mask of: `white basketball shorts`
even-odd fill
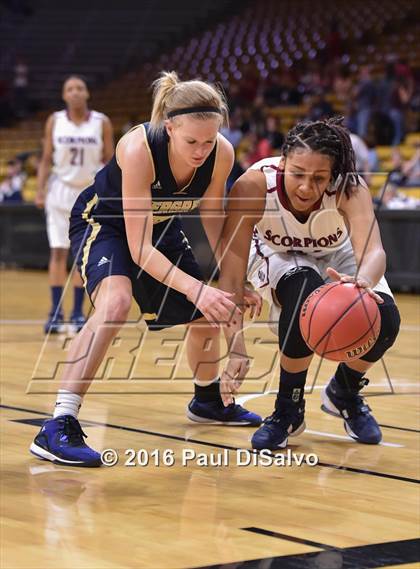
[[[81,190],[78,188],[71,187],[62,182],[59,178],[52,176],[48,183],[48,190],[45,205],[47,232],[50,248],[61,248],[70,249],[69,232],[69,220],[71,210]]]
[[[339,250],[319,258],[310,255],[298,253],[278,253],[260,240],[253,239],[250,254],[248,268],[248,280],[261,295],[270,304],[270,329],[277,330],[280,308],[273,293],[281,277],[290,270],[297,267],[310,267],[320,274],[325,283],[332,282],[326,272],[327,267],[332,267],[338,272],[353,276],[357,273],[357,266],[350,240]],[[394,297],[384,276],[374,288],[375,292],[381,292]]]

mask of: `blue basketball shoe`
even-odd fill
[[[306,426],[304,421],[305,403],[304,399],[297,404],[290,399],[282,398],[279,402],[279,409],[276,408],[272,415],[266,418],[263,425],[254,433],[251,441],[253,449],[260,450],[266,449],[271,450],[278,450],[286,447],[289,436],[297,436],[305,430]]]
[[[48,319],[44,326],[44,334],[57,334],[65,331],[65,327],[63,314],[61,312],[57,313],[54,312],[49,314]]]
[[[221,424],[233,426],[259,426],[262,422],[262,418],[258,415],[247,410],[238,404],[233,403],[225,407],[220,397],[214,401],[199,401],[195,396],[188,405],[187,410],[187,417],[192,421],[200,423],[215,424]]]
[[[340,387],[333,377],[330,382],[322,392],[322,402],[321,409],[328,414],[344,418],[344,427],[349,436],[361,443],[370,444],[379,444],[382,438],[382,434],[379,425],[371,413],[371,409],[364,401],[363,397],[357,393],[347,391]],[[367,385],[369,380],[365,379],[363,384]]]
[[[30,447],[30,452],[39,458],[44,460],[48,460],[54,463],[67,466],[92,467],[97,467],[102,465],[100,454],[89,447],[85,444],[84,439],[87,435],[83,431],[77,419],[70,415],[64,415],[45,421],[40,431],[34,440]]]

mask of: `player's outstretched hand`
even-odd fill
[[[364,288],[369,295],[379,304],[382,304],[384,301],[380,296],[373,291],[371,287],[371,283],[364,277],[360,276],[355,277],[342,273],[337,272],[334,268],[328,267],[326,272],[330,278],[334,281],[340,281],[343,283],[353,283],[360,288]]]
[[[192,291],[187,294],[187,298],[194,304],[213,327],[219,327],[225,325],[229,326],[237,323],[240,312],[231,298],[233,294],[199,283],[198,287],[194,287]]]
[[[248,287],[244,287],[244,301],[245,309],[251,309],[249,314],[251,319],[255,316],[260,316],[262,310],[262,306],[263,302],[261,295],[257,292],[247,288]]]
[[[227,406],[234,402],[234,395],[238,392],[243,381],[249,369],[250,363],[247,355],[239,355],[231,354],[225,367],[221,375],[220,384],[220,392],[224,405]]]

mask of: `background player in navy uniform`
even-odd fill
[[[52,114],[46,122],[43,153],[38,172],[38,189],[35,202],[39,207],[45,207],[47,226],[47,232],[50,248],[49,275],[52,303],[49,317],[45,325],[45,332],[58,333],[63,327],[64,317],[60,304],[63,288],[67,278],[67,259],[70,246],[69,235],[69,223],[71,210],[80,192],[92,184],[95,174],[112,156],[114,150],[112,126],[110,120],[104,114],[88,109],[89,94],[85,81],[77,76],[71,76],[63,83],[62,96],[66,104],[66,109]],[[82,310],[84,291],[80,276],[76,271],[73,276],[74,292],[73,309],[69,320],[75,331],[80,330],[85,321]]]
[[[285,447],[289,435],[297,435],[304,430],[304,389],[307,373],[313,354],[303,339],[299,326],[300,309],[309,294],[329,279],[355,283],[359,287],[365,288],[378,304],[381,316],[380,334],[373,348],[359,359],[339,364],[335,374],[322,394],[322,410],[343,418],[347,433],[361,443],[376,444],[381,440],[380,428],[359,393],[368,382],[364,374],[393,344],[398,334],[400,317],[391,292],[384,278],[386,256],[382,246],[379,230],[374,214],[369,190],[355,173],[354,156],[348,132],[337,119],[299,124],[288,133],[280,156],[263,160],[251,167],[235,184],[230,194],[223,240],[229,243],[223,258],[219,286],[235,293],[235,301],[241,305],[241,292],[248,267],[248,278],[272,305],[271,315],[277,312],[280,358],[280,384],[274,412],[254,434],[252,444],[255,449],[275,449]],[[231,347],[231,355],[222,377],[221,391],[225,402],[229,404],[247,370],[248,362],[239,316],[237,326],[224,329]]]
[[[227,107],[220,93],[209,84],[199,81],[180,82],[175,73],[165,73],[155,82],[154,99],[151,122],[139,125],[122,137],[111,161],[97,174],[94,184],[80,195],[72,211],[70,233],[72,247],[88,292],[95,306],[95,312],[72,343],[58,396],[53,419],[46,422],[32,444],[31,451],[39,457],[59,463],[80,466],[100,466],[100,455],[85,444],[77,415],[84,395],[113,338],[127,318],[133,295],[139,305],[149,327],[155,329],[181,324],[188,324],[187,356],[195,379],[195,396],[188,406],[187,416],[193,421],[237,425],[259,425],[262,419],[233,402],[225,408],[220,395],[218,376],[219,346],[219,324],[238,316],[228,293],[203,284],[200,270],[185,236],[178,215],[198,210],[213,251],[219,257],[218,245],[223,225],[225,184],[232,167],[234,156],[232,146],[218,131],[227,118]]]

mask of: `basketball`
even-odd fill
[[[302,307],[300,315],[300,329],[303,337],[309,348],[319,355],[333,361],[347,362],[359,358],[368,352],[376,342],[380,329],[381,320],[377,304],[364,289],[356,287],[355,284],[334,282],[319,287],[309,295]]]

